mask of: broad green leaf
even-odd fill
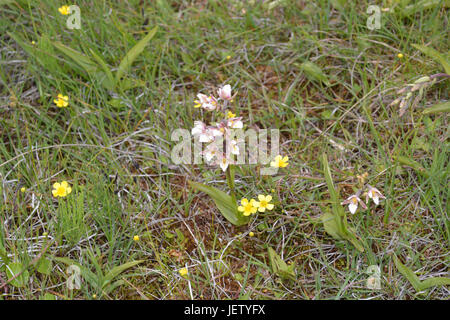
[[[338,240],[342,240],[343,238],[340,234],[339,229],[337,225],[335,217],[332,213],[328,212],[321,216],[321,220],[324,226],[326,232],[334,238]]]
[[[33,45],[26,40],[23,39],[19,36],[12,33],[8,32],[8,35],[16,41],[20,46],[29,56],[34,57],[39,64],[45,68],[50,70],[54,70],[57,65],[56,58],[52,57],[53,53],[51,48],[51,43],[45,35],[41,37],[37,44]]]
[[[52,261],[44,257],[42,257],[39,261],[37,265],[37,270],[38,272],[49,276],[52,270]]]
[[[450,7],[450,1],[448,0],[423,0],[416,2],[403,8],[401,11],[404,15],[410,15],[423,10],[432,9],[438,6]]]
[[[407,157],[403,156],[394,156],[394,159],[401,163],[401,164],[406,165],[411,167],[419,173],[427,177],[431,176],[430,175],[430,173],[417,162]]]
[[[112,91],[115,87],[114,80],[115,79],[111,80],[106,73],[102,71],[97,71],[99,72],[95,72],[92,76],[95,80],[105,88]]]
[[[394,263],[399,272],[408,280],[417,292],[425,290],[431,287],[445,285],[450,285],[450,278],[442,277],[434,277],[421,281],[419,279],[414,273],[414,272],[401,263],[395,254],[393,256]]]
[[[413,47],[419,50],[426,55],[432,58],[441,64],[447,74],[450,74],[450,63],[446,57],[436,50],[432,48],[417,44],[412,44]]]
[[[80,52],[77,51],[59,42],[53,42],[53,45],[60,51],[75,62],[81,67],[89,74],[93,74],[98,71],[98,65],[88,57]]]
[[[8,264],[10,260],[8,257],[6,250],[5,250],[3,245],[0,239],[0,266],[3,262],[4,265]]]
[[[110,69],[107,65],[105,61],[91,49],[89,49],[93,58],[95,59],[98,64],[103,70],[105,77],[102,83],[108,90],[113,90],[115,83],[114,77]]]
[[[123,78],[119,83],[121,90],[127,90],[132,89],[138,87],[144,87],[146,84],[146,82],[142,80],[130,78]]]
[[[450,112],[450,101],[448,101],[446,102],[440,103],[428,108],[423,111],[423,114],[428,114],[444,112]]]
[[[24,286],[28,283],[29,277],[29,273],[23,266],[20,262],[13,262],[15,263],[11,263],[6,266],[6,272],[7,278],[8,280],[12,278],[21,272],[22,272],[19,276],[10,282],[13,286],[18,287],[26,287]]]
[[[270,247],[268,247],[268,252],[270,264],[271,264],[272,272],[276,274],[282,278],[283,279],[289,279],[294,280],[297,278],[296,277],[294,269],[295,269],[295,264],[287,265],[284,260],[282,260],[280,256]]]
[[[314,63],[310,61],[305,61],[307,62],[302,63],[300,67],[301,69],[306,75],[314,80],[320,81],[329,86],[330,84],[328,80],[328,77],[325,75],[320,67]]]
[[[104,278],[105,282],[110,282],[121,273],[130,268],[138,264],[143,262],[145,260],[136,260],[138,261],[133,261],[125,263],[112,269],[106,274]]]
[[[216,205],[222,214],[228,221],[234,225],[239,226],[246,224],[249,220],[249,218],[242,215],[237,209],[237,204],[233,200],[231,196],[220,190],[210,186],[207,186],[203,184],[190,181],[189,183],[192,187],[209,195],[214,201]]]
[[[153,37],[156,33],[158,29],[158,26],[157,26],[153,28],[153,29],[149,31],[147,35],[136,44],[125,56],[122,60],[118,68],[116,75],[116,84],[120,81],[122,77],[137,57],[141,54],[145,47],[148,43]]]
[[[40,300],[57,300],[55,295],[49,293],[45,293],[44,296],[41,297]]]

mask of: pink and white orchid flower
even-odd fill
[[[358,196],[359,195],[353,195],[349,197],[344,201],[340,203],[342,204],[340,205],[346,205],[348,204],[349,211],[353,214],[355,213],[358,207],[358,204],[360,204],[363,209],[367,209],[367,207],[364,203]]]
[[[231,86],[228,84],[223,87],[218,89],[218,94],[220,99],[227,100],[231,100]]]

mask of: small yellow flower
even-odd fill
[[[194,108],[200,108],[202,105],[200,101],[196,100],[194,100],[195,103]]]
[[[54,99],[54,103],[59,107],[61,108],[63,107],[67,107],[69,103],[68,102],[69,99],[68,96],[65,96],[61,94],[58,94],[58,99]]]
[[[274,193],[275,193],[275,189],[271,189],[271,192]]]
[[[279,155],[275,157],[274,161],[273,161],[270,163],[271,167],[282,168],[286,167],[288,164],[288,162],[289,158],[287,156],[283,157],[280,155]]]
[[[229,55],[225,58],[228,60],[232,59],[231,58],[231,56]]]
[[[66,5],[63,6],[58,9],[58,10],[62,15],[66,15],[70,14],[70,7]]]
[[[401,53],[400,53],[396,56],[400,59],[401,59],[405,56]]]
[[[263,195],[258,195],[258,198],[259,202],[255,202],[255,207],[257,207],[259,212],[265,212],[266,208],[267,210],[271,210],[274,208],[274,204],[268,203],[272,200],[272,196],[270,195],[265,196]]]
[[[183,268],[179,270],[179,274],[183,277],[187,275],[188,273],[188,272],[187,268]]]
[[[68,181],[63,181],[60,183],[57,182],[53,184],[53,188],[52,193],[54,197],[64,197],[71,193],[72,189],[67,182]]]
[[[235,114],[230,111],[227,112],[227,118],[229,119],[237,117],[236,116],[236,114]]]
[[[35,45],[35,41],[34,40],[30,43],[33,45]]]
[[[133,238],[134,241],[136,242],[140,240],[140,237],[137,235],[136,234]]]
[[[250,216],[248,215],[252,214],[256,213],[257,209],[257,208],[255,205],[256,201],[253,199],[252,198],[249,202],[247,198],[243,198],[241,201],[241,206],[238,206],[238,211],[243,212],[244,217],[245,216]]]
[[[93,299],[96,299],[97,297],[96,293],[95,295],[94,293],[92,296]]]
[[[25,189],[27,188],[23,187],[19,190],[23,193],[27,190]]]
[[[254,232],[249,232],[249,236],[252,237],[254,237],[255,233],[254,235]]]

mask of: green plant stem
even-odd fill
[[[234,181],[234,172],[232,172],[232,165],[229,165],[226,170],[226,176],[227,182],[231,192],[231,196],[234,202],[236,202],[235,186]]]

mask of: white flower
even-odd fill
[[[243,127],[243,122],[241,121],[242,117],[238,117],[236,118],[231,118],[227,120],[227,125],[229,128],[238,129],[242,129]]]
[[[194,128],[192,128],[191,132],[193,136],[199,136],[199,141],[202,142],[210,142],[214,140],[214,138],[210,131],[203,122],[199,121],[194,121]]]
[[[224,130],[222,130],[216,127],[209,127],[208,130],[210,134],[211,135],[215,138],[221,136],[223,136],[224,132]]]
[[[196,106],[200,107],[200,106],[205,109],[210,110],[210,111],[216,109],[217,105],[217,101],[215,97],[211,96],[209,96],[199,93],[197,96],[199,100],[196,100]]]
[[[209,163],[217,154],[218,148],[216,143],[214,142],[210,144],[205,148],[204,153],[206,159]]]
[[[239,155],[239,148],[237,144],[238,144],[236,140],[231,140],[230,143],[230,149],[231,153],[235,155]]]
[[[218,90],[219,99],[220,98],[224,100],[231,100],[231,86],[228,84]]]
[[[368,188],[368,190],[366,194],[366,203],[368,203],[369,198],[373,200],[376,205],[380,204],[379,203],[379,200],[380,198],[385,199],[385,198],[378,189],[369,185]]]
[[[365,209],[367,208],[366,206],[357,195],[353,195],[349,197],[346,200],[341,203],[341,205],[346,205],[348,204],[349,211],[353,214],[355,213],[358,207],[358,203],[359,204]]]
[[[222,155],[221,157],[218,157],[218,163],[222,170],[225,172],[230,163],[230,162],[226,157]]]

